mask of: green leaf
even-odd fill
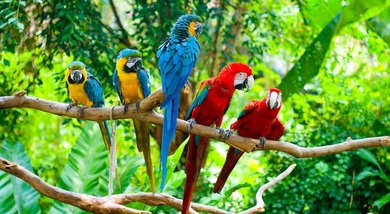
[[[3,59],[3,62],[5,66],[10,66],[10,62],[6,59]]]
[[[378,167],[379,170],[382,171],[382,169],[377,160],[375,156],[370,150],[366,149],[361,149],[357,151],[356,154],[363,159],[369,162],[370,163],[371,163]]]
[[[387,194],[383,196],[379,199],[374,202],[373,205],[374,206],[378,207],[379,210],[382,206],[383,206],[389,203],[390,201],[390,193],[387,193]]]
[[[16,22],[17,21],[17,17],[13,17],[9,19],[8,20],[8,24],[13,23],[11,22]]]
[[[342,28],[352,23],[368,19],[380,13],[390,5],[390,1],[388,0],[369,0],[371,1],[363,0],[353,0],[344,10],[339,22],[334,33],[334,35],[335,35],[339,34]]]
[[[20,22],[17,22],[16,24],[19,29],[19,30],[23,31],[24,29],[24,24]]]
[[[304,86],[308,82],[319,73],[320,67],[329,48],[329,47],[335,27],[341,15],[339,14],[333,18],[313,42],[306,50],[302,56],[294,66],[283,79],[278,87],[283,93],[283,100],[287,100],[290,96],[300,91]]]
[[[14,176],[4,172],[0,170],[0,200],[1,204],[0,209],[0,213],[41,213],[38,201],[41,195],[27,183],[24,181]],[[20,142],[15,143],[3,142],[2,149],[0,152],[0,156],[8,160],[16,163],[24,167],[31,172],[33,172],[32,166],[23,146]]]
[[[387,182],[389,182],[390,184],[390,180],[389,178],[383,170],[374,154],[369,150],[367,149],[359,149],[356,154],[363,159],[369,162],[370,163],[374,164],[378,168],[380,173],[379,174],[380,177]]]
[[[385,10],[377,16],[370,18],[372,19],[367,20],[367,25],[369,29],[375,32],[389,45],[390,45],[390,27],[388,24],[390,21],[390,9],[387,9]]]
[[[174,154],[168,157],[167,166],[168,170],[167,171],[167,175],[166,180],[167,184],[169,183],[169,180],[179,161],[186,144],[188,143],[189,139],[188,137],[187,140],[181,144],[177,150],[176,150]],[[161,177],[160,178],[156,180],[160,181],[158,182],[158,186],[160,186],[161,181]],[[167,187],[168,185],[166,185],[164,186]],[[161,176],[161,172],[160,175]]]
[[[92,195],[96,195],[99,189],[99,178],[108,168],[106,161],[108,158],[108,152],[105,148],[100,130],[98,128],[97,123],[93,122],[87,121],[83,129],[81,134],[76,143],[73,147],[69,155],[68,161],[61,173],[60,179],[57,185],[57,187],[74,192],[91,194]],[[55,201],[50,213],[78,213],[82,211],[75,207]]]
[[[364,171],[360,173],[356,176],[356,180],[359,181],[364,179],[368,177],[373,177],[378,175],[374,173],[369,171]]]
[[[306,20],[310,25],[317,26],[324,28],[332,19],[332,17],[336,16],[342,9],[342,1],[336,0],[329,0],[327,1],[299,1],[299,3],[300,9],[305,16]]]

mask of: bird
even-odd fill
[[[101,83],[90,73],[86,71],[85,64],[79,61],[73,61],[68,64],[65,75],[67,86],[68,91],[70,97],[73,102],[67,106],[67,111],[73,106],[79,103],[83,104],[86,107],[82,107],[79,112],[80,114],[87,107],[99,108],[104,106],[104,102],[103,89]],[[110,135],[106,121],[99,121],[98,123],[102,134],[105,145],[107,150],[110,150],[111,140]]]
[[[143,66],[142,59],[142,53],[135,49],[129,49],[127,48],[120,51],[117,59],[113,77],[113,82],[114,86],[122,104],[124,104],[124,112],[126,112],[129,104],[135,103],[138,110],[141,100],[149,96],[151,92],[151,85],[148,73]],[[133,121],[136,137],[137,148],[141,152],[143,152],[144,158],[152,192],[155,192],[155,182],[150,147],[150,124],[137,119],[132,119]]]
[[[268,90],[266,97],[262,100],[253,100],[248,103],[238,117],[236,122],[233,123],[230,127],[230,131],[236,131],[239,136],[257,139],[261,141],[263,147],[264,149],[266,140],[279,140],[284,133],[285,129],[284,125],[280,121],[277,117],[282,105],[282,94],[280,90],[276,88],[272,88]],[[218,177],[213,190],[214,193],[220,193],[227,180],[228,177],[240,158],[244,152],[231,146],[230,145],[225,162]]]
[[[252,88],[254,81],[251,68],[248,65],[240,63],[231,63],[223,68],[217,76],[212,78],[207,79],[202,82],[185,118],[189,121],[188,131],[192,128],[193,124],[200,124],[206,126],[210,126],[215,125],[220,132],[222,137],[224,137],[224,130],[220,128],[222,121],[224,115],[228,109],[233,95],[236,89],[249,91]],[[200,173],[202,163],[204,159],[205,151],[208,144],[208,138],[191,134],[189,142],[185,167],[186,177],[182,208],[182,213],[188,213],[195,184]]]
[[[162,128],[162,136],[160,152],[160,164],[162,175],[160,189],[164,189],[167,171],[167,161],[170,143],[174,136],[176,129],[180,97],[180,92],[186,83],[188,78],[196,64],[200,50],[200,46],[196,37],[200,35],[202,31],[202,20],[199,16],[192,14],[187,14],[179,17],[174,24],[169,37],[159,46],[156,54],[158,61],[158,65],[160,73],[163,93],[165,94],[165,98],[161,104],[160,109],[164,109],[164,118]]]

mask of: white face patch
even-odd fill
[[[135,62],[127,62],[126,65],[129,69],[130,68],[134,66]]]
[[[243,72],[239,72],[241,73],[237,73],[235,76],[234,80],[234,84],[235,86],[243,83],[247,77],[247,74]]]
[[[275,108],[279,108],[281,105],[281,93],[280,93],[273,91],[270,94],[268,91],[266,98],[266,104],[271,110]]]

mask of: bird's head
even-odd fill
[[[120,51],[117,60],[117,67],[119,64],[120,69],[122,69],[126,72],[138,72],[142,67],[142,54],[138,50],[132,49],[124,49]]]
[[[266,100],[266,104],[268,108],[272,110],[275,109],[279,109],[281,107],[282,99],[282,94],[280,90],[276,88],[272,88],[268,90],[265,100]]]
[[[171,36],[177,39],[182,40],[187,38],[190,36],[198,36],[201,34],[202,30],[202,20],[199,16],[191,14],[187,14],[179,17],[177,21],[175,23],[173,27],[171,32]]]
[[[84,63],[83,63],[79,61],[73,61],[69,63],[68,66],[66,73],[67,77],[67,81],[72,84],[79,84],[84,82],[85,80],[86,82],[86,75],[87,75]]]
[[[247,65],[242,63],[231,63],[223,68],[216,78],[218,82],[219,81],[222,81],[221,80],[230,84],[226,87],[232,87],[235,89],[248,91],[249,90],[253,87],[254,83],[254,79],[253,77],[251,68]]]

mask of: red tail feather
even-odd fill
[[[229,147],[228,154],[227,152],[226,160],[221,171],[219,175],[216,183],[213,190],[214,193],[219,193],[222,189],[226,182],[228,177],[237,163],[240,158],[243,154],[245,152],[239,151],[238,153],[234,147]]]
[[[201,138],[197,146],[196,140],[194,135],[190,135],[190,140],[187,155],[186,166],[185,168],[187,176],[186,179],[184,194],[183,198],[182,211],[183,214],[187,214],[189,210],[195,183],[197,180],[201,170],[202,164],[204,157],[208,142],[208,138]]]

